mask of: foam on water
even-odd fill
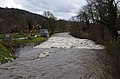
[[[54,35],[51,37],[45,42],[39,45],[34,47],[35,48],[78,48],[93,49],[104,49],[104,46],[100,45],[96,45],[95,42],[92,41],[88,39],[80,39],[73,37],[67,33],[62,33],[62,34],[61,36],[61,32],[60,34]],[[66,36],[63,36],[64,35]]]

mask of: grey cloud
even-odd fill
[[[53,12],[55,16],[62,17],[66,19],[69,17],[69,18],[74,15],[76,11],[77,12],[82,5],[85,4],[85,0],[11,0],[13,1],[17,4],[21,5],[22,7],[22,9],[28,10],[28,11],[40,13],[44,11],[48,10]],[[0,0],[2,2],[6,0]]]

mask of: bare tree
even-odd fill
[[[117,16],[118,6],[119,0],[87,0],[88,5],[93,5],[88,7],[91,8],[91,12],[89,12],[92,16],[92,18],[93,20],[102,24],[107,27],[109,31],[112,36],[113,37],[117,37],[118,35],[118,34],[117,30],[115,26],[117,17],[118,15]]]
[[[49,11],[45,11],[44,10],[43,15],[48,18],[45,22],[44,26],[48,28],[50,32],[50,34],[53,34],[55,32],[56,24],[56,17],[54,17],[54,15]]]
[[[79,18],[81,22],[81,21],[84,22],[83,24],[85,23],[88,29],[90,25],[90,17],[89,14],[87,10],[88,10],[86,6],[83,7],[82,10],[79,11],[77,18]],[[83,25],[84,26],[84,25]]]
[[[43,16],[44,16],[48,18],[52,18],[56,19],[56,17],[49,11],[45,11],[43,12]]]

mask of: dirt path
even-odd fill
[[[42,47],[46,44],[43,44],[41,48],[40,45],[31,50],[27,52],[22,52],[19,54],[19,58],[15,60],[11,63],[8,63],[0,65],[0,79],[102,79],[100,74],[97,72],[99,68],[95,65],[98,65],[96,60],[98,59],[96,54],[100,52],[102,52],[102,50],[98,49],[98,46],[97,49],[77,48],[78,47],[72,48],[65,47],[67,48],[60,47],[58,48],[57,46],[53,48],[46,48]],[[61,34],[63,35],[59,34],[52,36],[55,37],[64,37],[68,36],[69,38],[72,36],[70,36],[65,33]],[[50,42],[48,42],[49,40],[47,41],[50,46],[51,46]]]

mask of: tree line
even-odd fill
[[[43,15],[40,15],[33,13],[23,10],[12,8],[0,8],[0,32],[3,33],[11,33],[15,32],[17,33],[22,31],[24,32],[26,30],[30,31],[33,30],[40,30],[40,28],[43,29],[48,29],[51,35],[52,34],[56,32],[59,32],[66,31],[66,28],[69,22],[63,19],[59,19],[59,20],[49,11],[45,11],[44,10]]]
[[[69,22],[67,20],[61,19],[58,20],[54,15],[52,15],[54,14],[49,11],[44,11],[43,14],[44,17],[48,18],[44,23],[44,24],[43,28],[47,28],[50,32],[50,35],[55,34],[53,33],[60,32],[69,31]]]
[[[76,36],[74,37],[87,38],[94,40],[96,42],[101,44],[105,46],[105,53],[104,51],[100,57],[102,58],[98,59],[102,61],[102,63],[100,62],[102,65],[104,71],[102,75],[103,75],[103,78],[101,79],[119,79],[120,77],[120,34],[119,36],[118,32],[120,29],[120,10],[119,6],[120,0],[86,0],[86,2],[87,4],[80,9],[77,14],[77,15],[72,17],[70,21],[71,21],[71,25],[70,30],[71,35]]]
[[[77,15],[73,17],[72,18],[72,22],[78,23],[76,27],[78,27],[82,29],[82,31],[87,30],[94,28],[98,26],[102,26],[99,28],[102,29],[103,32],[105,28],[106,29],[107,29],[109,33],[110,36],[116,38],[118,37],[118,32],[116,31],[120,30],[119,22],[120,16],[120,10],[118,5],[120,1],[118,0],[86,0],[87,4],[84,6],[79,10]],[[77,29],[79,30],[75,32],[78,32],[75,34],[80,33],[80,29]],[[76,33],[72,33],[75,31],[73,30],[75,29],[71,30],[71,33],[74,34]]]
[[[31,25],[34,26],[35,29],[39,29],[39,26],[42,26],[44,21],[47,19],[44,17],[44,16],[33,13],[23,10],[12,8],[0,8],[0,32],[3,33],[18,32],[23,31],[29,29],[30,30],[34,27],[31,27]]]

